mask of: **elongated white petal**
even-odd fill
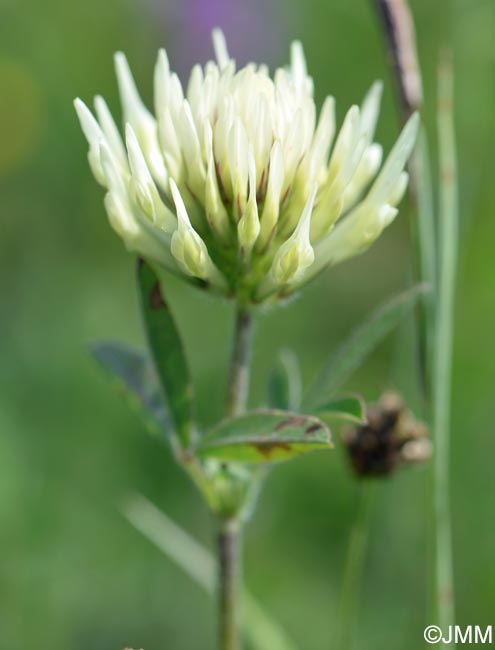
[[[162,150],[164,159],[168,170],[170,174],[179,184],[182,180],[184,164],[180,142],[177,130],[173,122],[169,109],[165,108],[158,120],[158,134],[159,144]]]
[[[120,200],[119,195],[113,192],[108,192],[105,196],[104,203],[111,226],[120,236],[126,238],[130,235],[134,235],[138,233],[138,226],[132,212],[127,205]]]
[[[123,53],[119,52],[115,54],[115,65],[121,100],[123,106],[124,120],[132,125],[149,166],[155,179],[164,190],[167,186],[168,176],[158,143],[157,128],[155,120],[142,101],[139,95],[126,58]]]
[[[329,96],[325,100],[323,104],[317,128],[313,140],[309,162],[309,172],[316,180],[320,180],[318,177],[320,170],[326,166],[331,144],[335,134],[335,101],[333,97]]]
[[[99,146],[101,141],[104,140],[104,135],[97,121],[82,100],[76,97],[74,104],[83,132],[89,145],[88,160],[92,173],[99,184],[105,187],[107,186],[104,172],[101,164]]]
[[[315,246],[315,263],[310,273],[310,277],[314,275],[324,267],[337,264],[366,250],[379,236],[385,227],[389,225],[396,216],[398,211],[390,205],[385,205],[378,207],[363,202],[353,212],[336,225],[328,235]]]
[[[265,174],[264,182],[266,179],[266,173],[271,149],[273,142],[273,136],[272,123],[268,101],[266,95],[261,93],[258,97],[255,109],[252,113],[252,119],[249,125],[249,137],[253,147],[257,173],[257,182],[261,184],[263,174]]]
[[[377,223],[379,224],[377,233],[375,239],[379,236],[384,228],[390,225],[397,215],[398,211],[395,207],[391,205],[385,204],[378,209]]]
[[[171,244],[171,251],[186,273],[192,276],[206,280],[209,278],[209,273],[211,262],[205,243],[192,227],[182,198],[178,189],[174,181],[170,178],[170,184],[172,196],[177,210],[178,228],[173,234]]]
[[[166,232],[171,234],[175,230],[177,223],[175,218],[171,212],[165,205],[161,199],[150,172],[149,171],[143,154],[131,125],[127,123],[126,128],[126,141],[132,177],[132,182],[136,200],[141,210],[151,218],[154,223]]]
[[[189,219],[185,205],[179,190],[174,180],[170,178],[170,185],[172,197],[176,208],[178,221],[178,230],[186,230],[192,227],[191,223]]]
[[[359,120],[360,116],[358,107],[354,104],[348,111],[346,115],[342,126],[339,132],[330,160],[327,184],[331,184],[346,163],[352,155],[359,135]]]
[[[331,186],[319,200],[317,207],[315,208],[312,222],[311,235],[312,241],[317,242],[328,233],[330,232],[341,215],[344,207],[344,193],[340,187]]]
[[[188,102],[191,108],[191,112],[195,119],[196,126],[197,128],[202,120],[202,106],[204,102],[203,86],[204,82],[203,72],[200,65],[196,64],[193,68],[190,75],[186,94]]]
[[[205,209],[207,221],[215,234],[217,234],[223,243],[229,242],[231,238],[230,219],[222,199],[218,185],[217,174],[213,150],[213,135],[210,123],[206,122],[205,129],[207,134],[205,138],[207,149],[208,164],[205,191]]]
[[[311,234],[313,241],[317,241],[329,232],[342,213],[344,202],[344,192],[358,166],[365,149],[366,143],[365,137],[360,135],[360,114],[358,106],[352,106],[346,114],[331,155],[327,178],[320,195],[313,219]]]
[[[393,206],[397,206],[401,201],[404,195],[408,185],[409,179],[409,174],[405,171],[400,174],[400,175],[396,185],[388,201],[389,205]]]
[[[300,41],[294,41],[291,45],[291,70],[296,88],[300,88],[302,87],[307,76],[307,67],[302,44]]]
[[[212,229],[224,243],[229,241],[231,237],[229,218],[227,211],[223,202],[219,191],[217,177],[213,155],[211,155],[207,173],[205,193],[205,210],[207,219]]]
[[[126,142],[132,176],[138,181],[144,185],[151,185],[153,182],[135,134],[129,122],[126,126]]]
[[[392,193],[406,162],[410,155],[414,146],[419,125],[419,114],[415,113],[408,120],[371,189],[366,200],[378,206],[383,204],[388,201]]]
[[[302,158],[304,151],[304,131],[303,122],[304,118],[301,110],[298,110],[290,127],[286,138],[283,143],[284,169],[284,184],[282,192],[283,196],[289,190],[295,175],[297,167]]]
[[[114,155],[124,170],[128,170],[128,163],[125,149],[122,138],[106,102],[101,96],[96,96],[94,102],[96,112],[100,126],[111,149]]]
[[[121,100],[123,107],[125,120],[131,123],[138,123],[142,122],[153,121],[151,114],[145,106],[140,97],[126,57],[122,52],[115,53],[115,65]]]
[[[366,95],[361,107],[361,121],[360,125],[361,135],[365,135],[367,138],[367,144],[371,143],[375,133],[380,107],[381,98],[383,90],[383,83],[380,81],[375,81]]]
[[[345,211],[354,205],[360,197],[372,179],[376,174],[380,166],[383,153],[382,147],[378,144],[374,143],[367,148],[364,153],[351,181],[344,190],[344,201],[343,210]]]
[[[221,29],[215,28],[212,33],[212,37],[215,54],[220,70],[222,70],[227,67],[230,61],[225,37]]]
[[[127,178],[124,177],[112,152],[105,140],[102,139],[99,144],[99,155],[105,179],[105,186],[113,193],[119,197],[122,202],[128,203],[127,182]]]
[[[156,230],[149,222],[139,220],[133,213],[129,206],[121,202],[118,196],[109,191],[105,197],[104,202],[109,221],[113,229],[122,239],[127,249],[165,268],[174,273],[178,272],[178,266],[170,252],[170,243],[161,232]]]
[[[235,210],[237,219],[239,219],[246,205],[246,198],[248,186],[248,142],[246,132],[241,120],[236,118],[229,134],[228,143],[228,149],[229,165],[232,181],[232,192]]]
[[[198,119],[208,119],[212,123],[216,118],[217,103],[219,94],[220,76],[219,69],[215,66],[206,69],[202,91],[202,95],[198,115]]]
[[[281,195],[284,182],[284,164],[282,147],[278,139],[273,145],[270,156],[268,179],[265,201],[261,218],[261,226],[259,238],[257,244],[257,250],[263,250],[268,244],[274,235],[279,217]]]
[[[292,235],[280,248],[277,252],[274,258],[271,271],[273,277],[276,283],[281,286],[297,282],[303,275],[307,268],[311,266],[314,260],[314,252],[310,242],[310,226],[311,216],[317,188],[315,186],[312,191],[297,227]]]
[[[245,210],[238,224],[238,240],[240,249],[242,254],[246,255],[250,253],[260,233],[260,223],[258,213],[256,194],[256,166],[253,152],[251,150],[248,157],[249,173],[249,196]]]
[[[134,207],[130,199],[127,188],[127,183],[120,173],[118,165],[108,145],[103,140],[100,144],[100,153],[101,161],[109,191],[105,198],[105,204],[110,222],[115,231],[122,237],[128,249],[136,252],[147,258],[155,261],[167,268],[171,267],[171,256],[169,251],[170,239],[167,235],[154,226],[140,213],[139,209]]]
[[[171,86],[169,61],[165,50],[160,48],[154,70],[154,91],[155,113],[158,120],[168,107],[170,96]]]
[[[356,141],[353,148],[341,169],[339,175],[339,185],[343,193],[344,190],[351,181],[357,170],[367,147],[367,137],[361,134]]]
[[[192,190],[196,196],[203,196],[206,172],[202,158],[199,138],[188,100],[183,100],[183,107],[178,126],[181,145],[187,169],[188,181]]]
[[[170,110],[171,115],[175,123],[178,121],[180,112],[181,112],[183,107],[184,95],[181,82],[176,73],[171,73],[170,78],[170,88],[168,106]]]
[[[104,136],[100,126],[85,103],[81,99],[77,98],[74,101],[74,105],[84,134],[90,146],[98,146],[99,142]]]

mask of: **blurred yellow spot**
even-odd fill
[[[30,71],[19,62],[5,58],[0,58],[0,175],[3,175],[17,168],[26,162],[34,152],[40,131],[41,119],[41,95],[39,87]]]

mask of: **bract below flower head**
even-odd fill
[[[413,114],[380,170],[383,149],[373,141],[383,85],[375,81],[360,107],[352,105],[337,132],[334,97],[327,97],[317,118],[312,79],[308,75],[301,43],[292,43],[290,66],[277,69],[271,77],[266,66],[252,63],[238,70],[228,52],[222,32],[214,29],[213,38],[216,61],[193,67],[185,92],[176,74],[171,71],[165,50],[160,50],[154,73],[155,116],[142,103],[125,56],[118,52],[115,61],[125,126],[125,144],[103,98],[95,98],[96,118],[79,98],[74,103],[89,146],[88,160],[96,181],[108,190],[105,202],[110,222],[128,249],[186,279],[244,302],[273,301],[296,290],[321,270],[353,256],[370,246],[397,214],[397,206],[406,188],[408,176],[403,170],[415,142],[419,118]]]

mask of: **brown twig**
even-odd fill
[[[411,234],[414,244],[414,275],[432,287],[432,292],[423,298],[423,302],[418,308],[418,350],[419,378],[425,406],[428,411],[430,400],[430,370],[428,366],[431,355],[433,324],[433,290],[436,283],[435,234],[430,177],[428,148],[425,131],[421,129],[418,143],[408,165],[410,179],[409,186],[409,194],[412,213],[416,218],[411,220]],[[414,111],[421,110],[423,103],[422,79],[418,59],[413,18],[407,0],[373,0],[386,41],[390,63],[394,73],[396,87],[401,110],[401,118],[404,123]]]
[[[395,78],[402,108],[404,122],[415,111],[421,109],[423,102],[423,95],[421,75],[418,62],[414,24],[407,0],[375,0],[377,9],[381,16],[387,41],[390,59],[394,70]]]

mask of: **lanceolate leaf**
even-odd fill
[[[190,445],[193,432],[192,412],[193,396],[193,389],[181,340],[169,308],[163,297],[159,281],[151,267],[141,259],[138,263],[138,283],[140,291],[142,312],[149,346],[158,377],[159,377],[171,421],[182,446],[186,449]]]
[[[398,295],[378,308],[371,317],[356,329],[351,334],[332,355],[304,398],[304,408],[313,407],[318,401],[331,397],[335,392],[352,374],[385,337],[395,328],[400,321],[412,308],[423,293],[428,290],[428,286],[423,284],[414,287]]]
[[[268,393],[270,407],[285,410],[298,410],[301,398],[301,380],[299,364],[297,357],[292,350],[285,349],[280,351],[275,365],[269,378]]]
[[[150,359],[142,352],[124,344],[110,341],[111,342],[98,342],[92,345],[90,349],[94,357],[106,372],[116,388],[125,398],[129,405],[139,416],[148,429],[154,434],[166,432],[170,430],[165,404],[161,394],[159,382]]]
[[[325,420],[329,420],[333,419],[349,421],[360,424],[364,424],[367,420],[366,415],[366,407],[362,398],[356,395],[344,395],[331,400],[314,409],[314,414]]]
[[[251,413],[223,421],[202,439],[197,449],[198,455],[202,457],[214,457],[221,460],[249,463],[263,463],[287,460],[310,451],[332,447],[330,432],[326,425],[314,416],[306,416],[286,411],[264,410]]]

